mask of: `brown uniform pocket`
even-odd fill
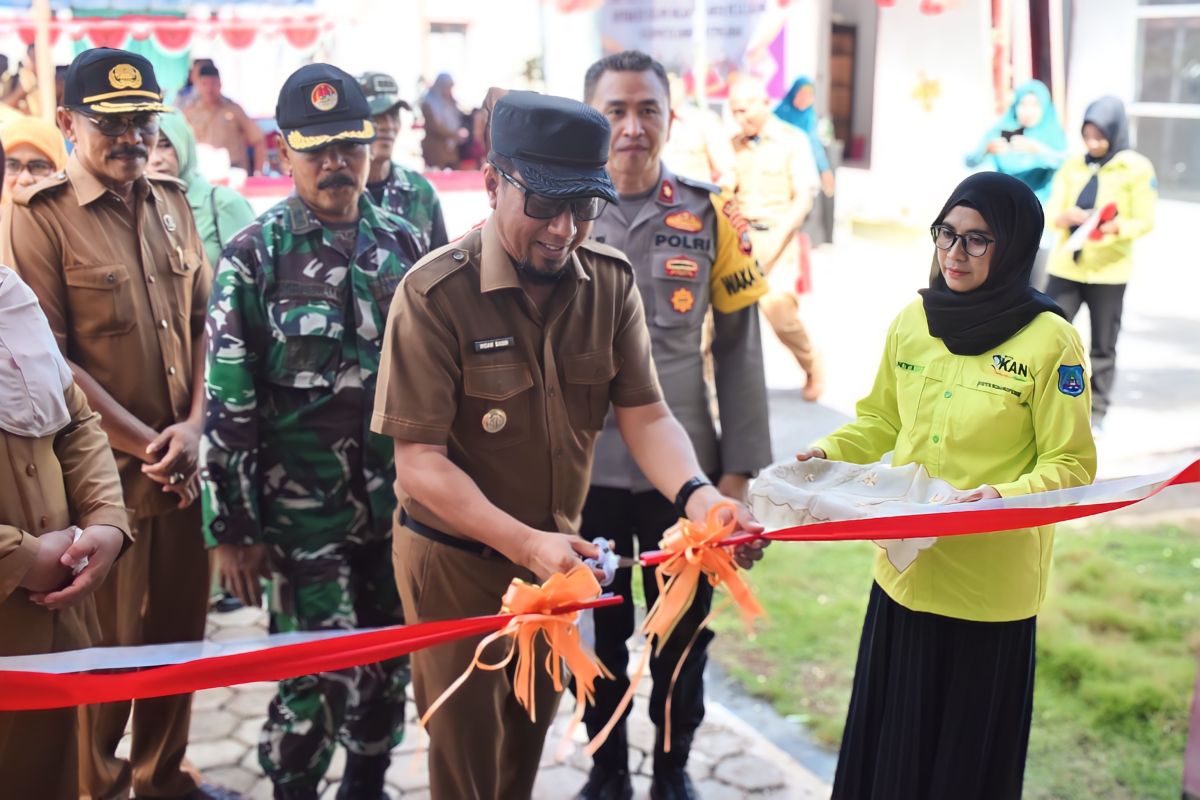
[[[73,333],[83,337],[97,337],[122,335],[131,331],[135,323],[135,310],[129,271],[124,264],[71,266],[64,269],[64,282],[68,288],[67,293]]]
[[[611,349],[563,357],[564,371],[565,399],[569,417],[573,425],[589,430],[598,430],[602,427],[610,405],[609,388],[618,368]]]
[[[533,380],[528,363],[513,363],[465,367],[463,371],[463,404],[457,427],[462,441],[486,449],[499,449],[523,443],[530,437]]]

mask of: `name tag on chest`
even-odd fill
[[[510,348],[515,345],[515,337],[510,336],[500,337],[473,341],[472,345],[475,353],[485,353],[498,351]]]

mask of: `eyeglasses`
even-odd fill
[[[536,219],[553,219],[560,215],[569,207],[574,219],[578,221],[591,221],[599,218],[608,203],[604,198],[592,196],[584,197],[553,198],[534,192],[499,167],[493,162],[489,162],[503,178],[524,194],[524,212],[526,216]]]
[[[28,162],[23,162],[14,158],[6,158],[4,164],[5,170],[5,174],[14,176],[19,174],[24,171],[28,171],[32,177],[39,179],[49,176],[54,170],[54,165],[47,161],[39,159],[32,160]]]
[[[132,127],[146,135],[153,135],[158,133],[160,127],[157,113],[149,112],[131,116],[119,115],[111,115],[98,116],[84,115],[103,135],[114,138],[124,135]]]
[[[954,247],[955,242],[961,240],[965,252],[972,257],[981,257],[987,252],[988,247],[996,241],[978,233],[957,234],[951,227],[943,225],[933,225],[930,230],[935,245],[941,250],[948,251]]]

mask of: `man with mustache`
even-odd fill
[[[583,99],[608,119],[613,131],[607,167],[620,198],[595,221],[591,237],[627,253],[645,306],[652,350],[666,403],[687,432],[704,471],[727,497],[744,499],[751,475],[771,462],[767,400],[757,302],[767,289],[751,249],[746,223],[731,197],[713,185],[672,173],[660,159],[672,122],[666,69],[644,52],[629,51],[605,57],[588,68]],[[693,603],[661,650],[649,661],[653,684],[648,707],[657,730],[650,795],[655,800],[687,800],[696,796],[686,769],[692,739],[704,716],[704,666],[712,631],[696,632],[712,606],[712,586],[701,580]],[[612,414],[599,435],[582,524],[584,538],[611,537],[618,552],[628,554],[657,549],[660,537],[678,519],[674,505],[635,466]],[[617,678],[597,684],[596,701],[583,716],[592,737],[607,724],[627,688],[628,640],[635,630],[631,572],[620,572],[611,589],[630,602],[595,612],[596,652]],[[626,727],[623,720],[593,757],[593,768],[578,800],[628,800],[632,795]],[[705,384],[701,342],[705,316],[712,309],[714,332],[712,347],[722,435],[718,437]],[[696,638],[674,681],[669,748],[664,740],[666,699],[675,668],[695,634]],[[659,596],[653,569],[646,569],[641,583],[648,608]]]
[[[633,269],[619,251],[587,239],[594,221],[617,195],[606,169],[611,128],[599,111],[572,100],[518,91],[501,96],[492,111],[490,149],[483,177],[493,212],[482,226],[422,260],[400,285],[390,311],[372,429],[395,438],[397,486],[405,496],[395,533],[394,560],[406,617],[410,624],[496,613],[511,580],[541,581],[579,566],[599,549],[578,535],[595,441],[612,405],[618,429],[638,467],[658,491],[675,499],[677,514],[699,521],[724,497],[705,479],[686,432],[664,404],[650,353],[650,339]],[[514,698],[515,664],[472,674],[428,721],[431,795],[440,800],[517,800],[530,797],[558,693],[540,665],[531,680],[538,713],[534,721]],[[413,653],[414,687],[418,711],[424,713],[472,662],[480,636]],[[738,529],[760,530],[743,505],[736,512]]]
[[[104,645],[133,645],[203,639],[208,598],[208,564],[200,531],[198,449],[203,413],[203,335],[211,274],[181,181],[147,172],[147,160],[159,134],[158,113],[168,110],[149,60],[127,51],[96,47],[77,56],[67,71],[58,125],[75,146],[64,170],[18,193],[5,223],[5,258],[34,290],[79,385],[108,435],[120,474],[136,540],[95,596]],[[200,783],[200,775],[185,761],[192,695],[178,696],[87,706],[81,712],[81,794],[93,798],[140,796],[168,798],[233,796]],[[129,761],[114,755],[132,711],[133,739]]]
[[[271,577],[271,630],[278,632],[376,627],[403,622],[390,559],[395,474],[391,441],[368,431],[386,316],[394,291],[420,250],[415,230],[401,219],[373,205],[364,191],[374,130],[368,103],[354,77],[328,64],[305,65],[288,78],[280,93],[275,117],[283,138],[282,161],[295,183],[295,194],[268,210],[229,242],[218,265],[209,317],[207,407],[203,452],[206,473],[203,504],[205,532],[216,547],[223,587],[249,606],[261,605],[261,578]],[[314,799],[339,741],[348,751],[338,798],[381,799],[390,751],[402,738],[408,661],[399,659],[281,681],[260,738],[259,762],[273,782],[276,799]]]
[[[404,168],[392,160],[395,142],[400,129],[400,109],[412,110],[409,104],[398,96],[398,83],[389,75],[377,72],[367,72],[357,79],[369,103],[377,136],[371,147],[371,162],[366,188],[374,203],[408,220],[420,232],[423,248],[422,255],[447,243],[447,235],[440,201],[434,187],[418,172]]]

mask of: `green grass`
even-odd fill
[[[1132,531],[1097,526],[1058,532],[1052,587],[1039,619],[1037,679],[1025,795],[1034,800],[1178,798],[1200,637],[1200,529],[1166,527]],[[769,616],[748,639],[732,610],[718,619],[714,656],[748,691],[770,701],[778,712],[804,724],[818,740],[835,750],[841,734],[870,580],[873,547],[855,543],[783,543],[774,545],[749,579]]]

